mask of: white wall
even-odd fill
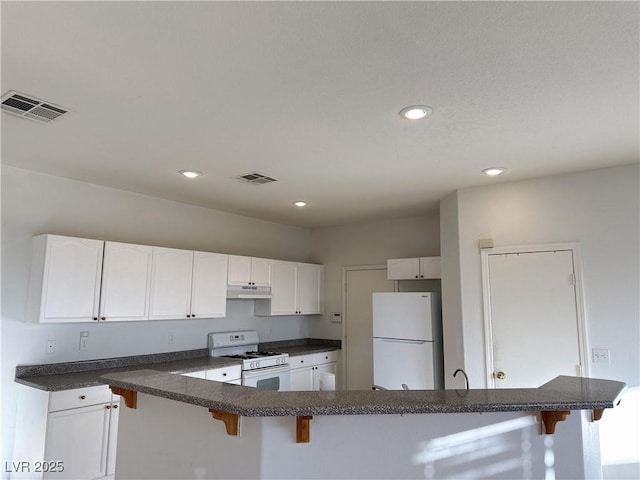
[[[493,237],[496,247],[541,243],[580,242],[582,254],[584,297],[588,348],[608,348],[611,352],[611,364],[590,364],[591,377],[620,380],[633,387],[640,385],[640,294],[640,172],[638,164],[460,190],[441,202],[442,239],[442,259],[454,259],[443,271],[443,287],[459,283],[459,289],[445,290],[444,321],[452,335],[445,339],[445,350],[449,362],[463,362],[473,386],[485,386],[485,359],[480,255],[477,245],[478,238]],[[638,446],[638,429],[625,437]],[[456,335],[463,336],[463,352],[459,352],[459,341]],[[606,412],[602,422],[608,421]]]
[[[258,330],[262,341],[307,337],[307,319],[303,317],[258,318],[253,316],[253,301],[229,300],[227,317],[222,319],[139,322],[120,324],[72,324],[42,325],[23,323],[30,262],[30,239],[33,235],[47,233],[171,247],[299,261],[309,261],[310,232],[306,229],[282,225],[159,199],[142,195],[3,166],[2,177],[2,415],[3,449],[2,462],[12,460],[10,456],[15,412],[15,384],[13,380],[16,365],[48,363],[205,348],[207,332],[249,328]],[[90,331],[89,350],[78,352],[79,334],[81,330]],[[45,355],[45,344],[48,339],[56,340],[56,353]],[[168,331],[175,332],[175,344],[168,345]]]
[[[385,265],[388,258],[398,258],[428,256],[438,256],[440,251],[440,236],[439,215],[435,214],[426,216],[394,219],[341,226],[312,229],[311,234],[311,256],[314,261],[325,265],[324,293],[325,307],[325,315],[309,322],[309,336],[314,337],[340,339],[342,335],[342,324],[330,322],[329,312],[342,312],[342,267],[360,265]]]

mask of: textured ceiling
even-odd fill
[[[458,188],[639,162],[639,4],[635,2],[49,2],[1,2],[2,39],[2,93],[13,89],[71,109],[71,114],[48,126],[2,113],[2,160],[5,164],[287,224],[314,227],[393,217],[419,215],[437,211],[439,199]],[[399,117],[398,110],[409,104],[428,104],[435,112],[426,121],[410,122]],[[231,177],[256,170],[279,180],[261,187],[240,183]],[[508,168],[506,175],[491,179],[480,174],[483,168],[496,165]],[[185,168],[203,171],[205,176],[189,181],[176,173]],[[297,210],[290,202],[303,198],[310,206]]]

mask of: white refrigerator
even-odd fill
[[[442,330],[439,295],[434,292],[407,292],[405,293],[373,293],[373,329],[374,385],[389,390],[400,390],[404,388],[415,390],[443,388],[443,371]]]

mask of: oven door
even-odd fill
[[[280,391],[289,391],[290,385],[290,369],[289,365],[284,365],[280,366],[269,367],[252,370],[246,370],[242,372],[242,385],[250,387],[254,387],[260,389]]]

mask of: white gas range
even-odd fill
[[[242,376],[242,385],[271,390],[289,391],[290,377],[289,355],[285,353],[258,351],[259,338],[257,331],[245,330],[247,331],[213,332],[208,334],[208,347],[210,356],[217,357],[233,358],[241,360]]]

